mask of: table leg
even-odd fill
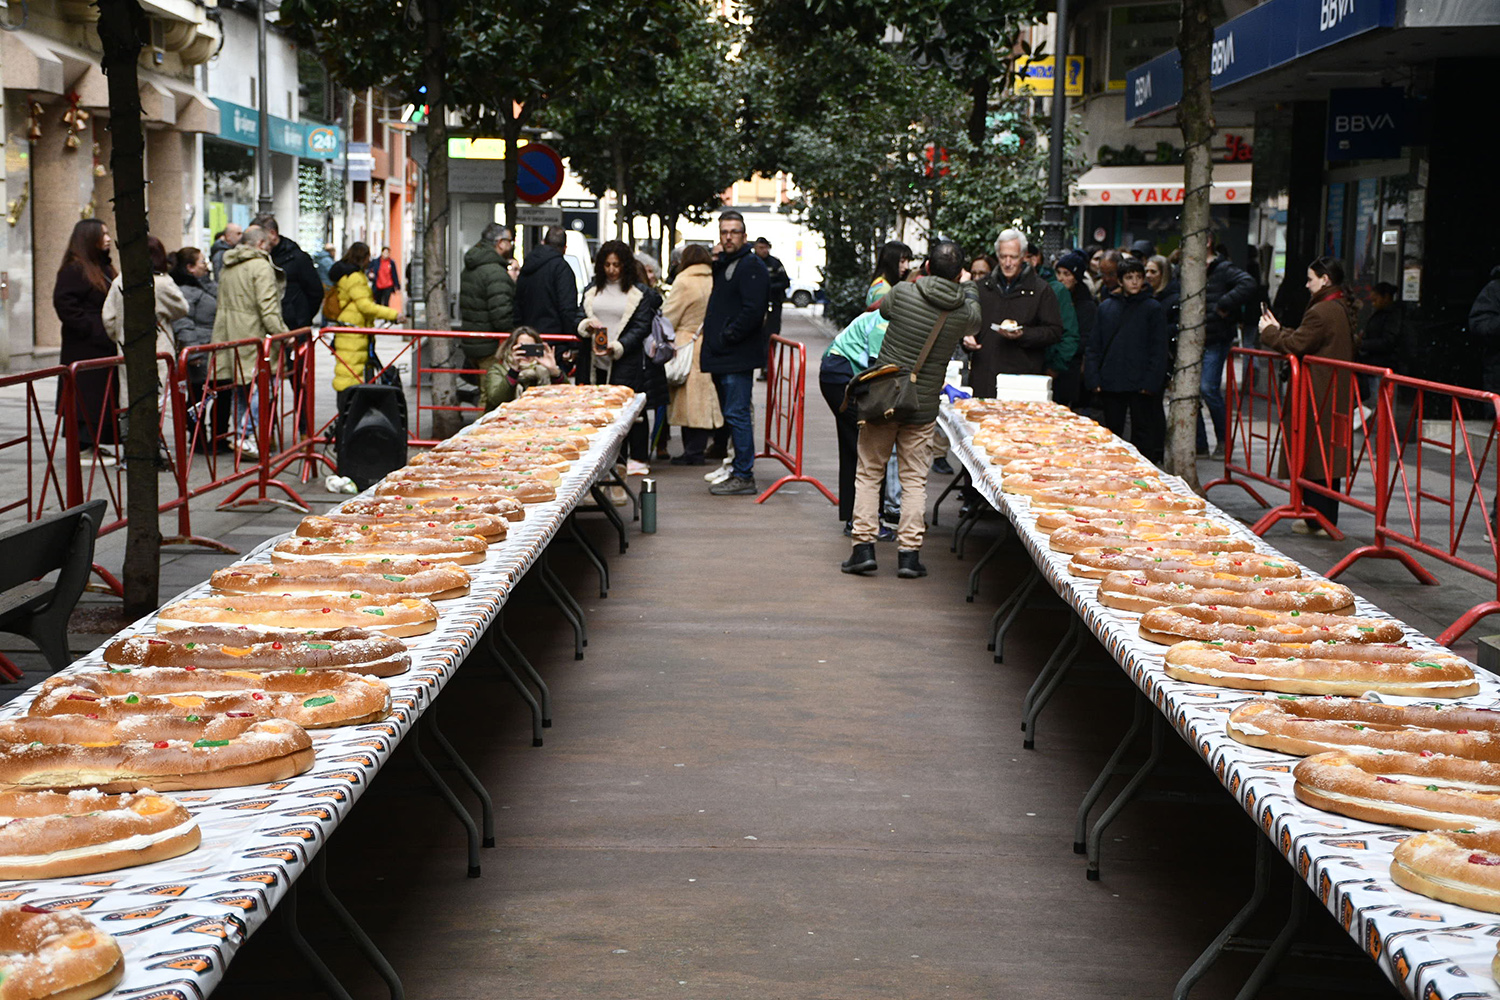
[[[994,660],[998,663],[1004,661],[1004,638],[1022,609],[1023,610],[1030,596],[1042,579],[1041,573],[1033,567],[1027,579],[1018,590],[1013,603],[1002,621],[995,631],[992,647],[995,651]]]
[[[488,634],[492,655],[513,686],[530,708],[533,726],[533,747],[543,746],[542,730],[551,723],[543,708],[516,672],[509,660],[501,650],[498,635],[504,627],[497,623]]]
[[[391,1000],[405,1000],[404,986],[397,973],[373,941],[334,894],[327,881],[326,856],[328,848],[315,855],[312,864],[316,889],[325,903],[361,952],[386,983]]]
[[[422,717],[421,722],[479,799],[481,806],[482,847],[491,848],[495,845],[493,804],[487,789],[453,746],[439,727],[437,715],[437,706],[433,703]]]
[[[1131,725],[1082,800],[1077,813],[1073,849],[1076,854],[1084,854],[1086,850],[1087,825],[1089,814],[1111,779],[1117,774],[1128,773],[1128,769],[1119,768],[1120,762],[1135,740],[1146,721],[1148,712],[1153,711],[1150,703],[1138,692],[1134,700],[1134,712]]]
[[[573,539],[578,544],[588,560],[593,564],[600,577],[600,599],[607,598],[610,584],[609,571],[608,565],[602,554],[583,533],[577,524],[576,511],[570,513],[566,523]]]
[[[276,912],[281,914],[284,929],[294,948],[309,966],[328,994],[336,1000],[353,1000],[350,995],[303,935],[297,922],[298,886],[293,882]]]
[[[1034,749],[1036,721],[1043,709],[1081,654],[1084,643],[1084,629],[1081,619],[1072,615],[1065,635],[1023,700],[1023,749]],[[1050,679],[1044,687],[1040,687],[1050,673]]]
[[[463,826],[468,840],[468,868],[467,873],[470,878],[477,878],[481,876],[479,830],[472,817],[422,751],[420,744],[420,726],[413,726],[409,732],[408,740],[417,763]]]
[[[1143,783],[1152,773],[1163,755],[1167,725],[1163,717],[1153,710],[1152,719],[1151,750],[1147,759],[1095,823],[1089,834],[1087,846],[1088,861],[1086,875],[1089,880],[1096,881],[1100,878],[1099,863],[1103,833],[1122,810],[1134,797]]]

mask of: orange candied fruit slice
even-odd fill
[[[159,815],[172,809],[174,805],[172,801],[162,796],[151,795],[139,798],[129,807],[137,814],[143,816]]]

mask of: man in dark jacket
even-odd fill
[[[509,332],[516,324],[515,312],[516,284],[509,273],[506,256],[512,245],[512,230],[492,222],[483,230],[480,240],[465,253],[461,276],[459,305],[462,330],[472,332]],[[499,338],[461,339],[460,345],[468,366],[489,369],[497,360]]]
[[[980,327],[980,308],[973,299],[975,285],[958,283],[966,259],[957,244],[945,240],[930,246],[927,274],[914,282],[898,282],[880,303],[880,314],[890,321],[876,361],[909,367],[915,374],[919,407],[906,420],[860,424],[851,555],[840,567],[844,573],[863,574],[876,570],[874,545],[879,527],[879,491],[885,470],[894,446],[902,489],[901,512],[898,533],[898,577],[915,578],[927,575],[918,555],[925,534],[926,482],[936,419],[947,362],[962,339],[969,337]],[[933,344],[922,356],[930,337]]]
[[[1063,338],[1063,326],[1058,301],[1050,285],[1023,260],[1026,237],[1015,229],[1006,229],[995,242],[999,267],[977,285],[981,320],[978,332],[963,339],[963,345],[971,354],[970,383],[977,398],[994,398],[997,374],[1041,374],[1045,371],[1047,350]]]
[[[1472,305],[1468,318],[1469,331],[1480,341],[1483,356],[1483,389],[1493,392],[1500,391],[1500,265],[1491,270],[1489,281],[1480,292]]]
[[[779,335],[781,329],[781,315],[786,293],[790,286],[791,280],[782,262],[771,254],[772,245],[770,241],[762,237],[755,241],[754,252],[766,264],[769,280],[769,310],[765,327],[767,336]]]
[[[1163,457],[1165,438],[1164,392],[1168,367],[1168,330],[1162,306],[1146,284],[1143,264],[1132,258],[1120,265],[1121,292],[1101,302],[1085,351],[1083,379],[1086,389],[1100,391],[1105,426],[1119,435],[1124,433],[1127,412],[1131,422],[1131,441],[1148,460],[1159,464]]]
[[[1242,309],[1257,302],[1259,290],[1252,276],[1235,265],[1226,254],[1217,254],[1211,243],[1206,286],[1206,319],[1203,362],[1200,377],[1200,395],[1209,412],[1215,431],[1216,444],[1214,454],[1222,454],[1226,422],[1226,407],[1222,386],[1225,365],[1229,351],[1234,344]],[[1209,455],[1205,425],[1199,412],[1196,422],[1197,450],[1200,457]]]
[[[719,240],[712,265],[713,284],[702,328],[701,370],[713,376],[725,422],[730,428],[734,451],[730,477],[709,487],[713,495],[755,495],[758,491],[754,478],[754,448],[752,392],[755,369],[765,364],[767,345],[765,326],[769,294],[769,274],[763,261],[747,245],[744,218],[738,211],[729,210],[719,216]]]
[[[324,291],[324,287],[311,258],[290,238],[280,236],[277,220],[272,215],[261,215],[253,222],[268,232],[271,261],[284,272],[287,281],[282,300],[283,319],[289,331],[310,326],[321,307]]]
[[[552,227],[546,233],[542,244],[531,249],[527,254],[516,283],[515,314],[517,324],[528,326],[543,334],[575,334],[585,317],[574,273],[564,257],[567,231],[561,227]],[[561,351],[558,358],[566,372],[572,367],[570,356],[587,357],[591,346],[585,345],[585,352]]]

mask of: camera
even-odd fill
[[[539,358],[543,356],[545,351],[545,346],[542,344],[521,344],[517,346],[517,355],[521,357],[532,358]]]

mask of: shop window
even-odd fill
[[[333,112],[327,71],[315,53],[305,48],[299,48],[297,53],[298,65],[299,118],[312,119],[325,122],[330,121]]]
[[[203,145],[203,168],[206,214],[202,224],[210,237],[231,222],[244,226],[248,225],[253,216],[256,199],[254,149],[205,137]]]

